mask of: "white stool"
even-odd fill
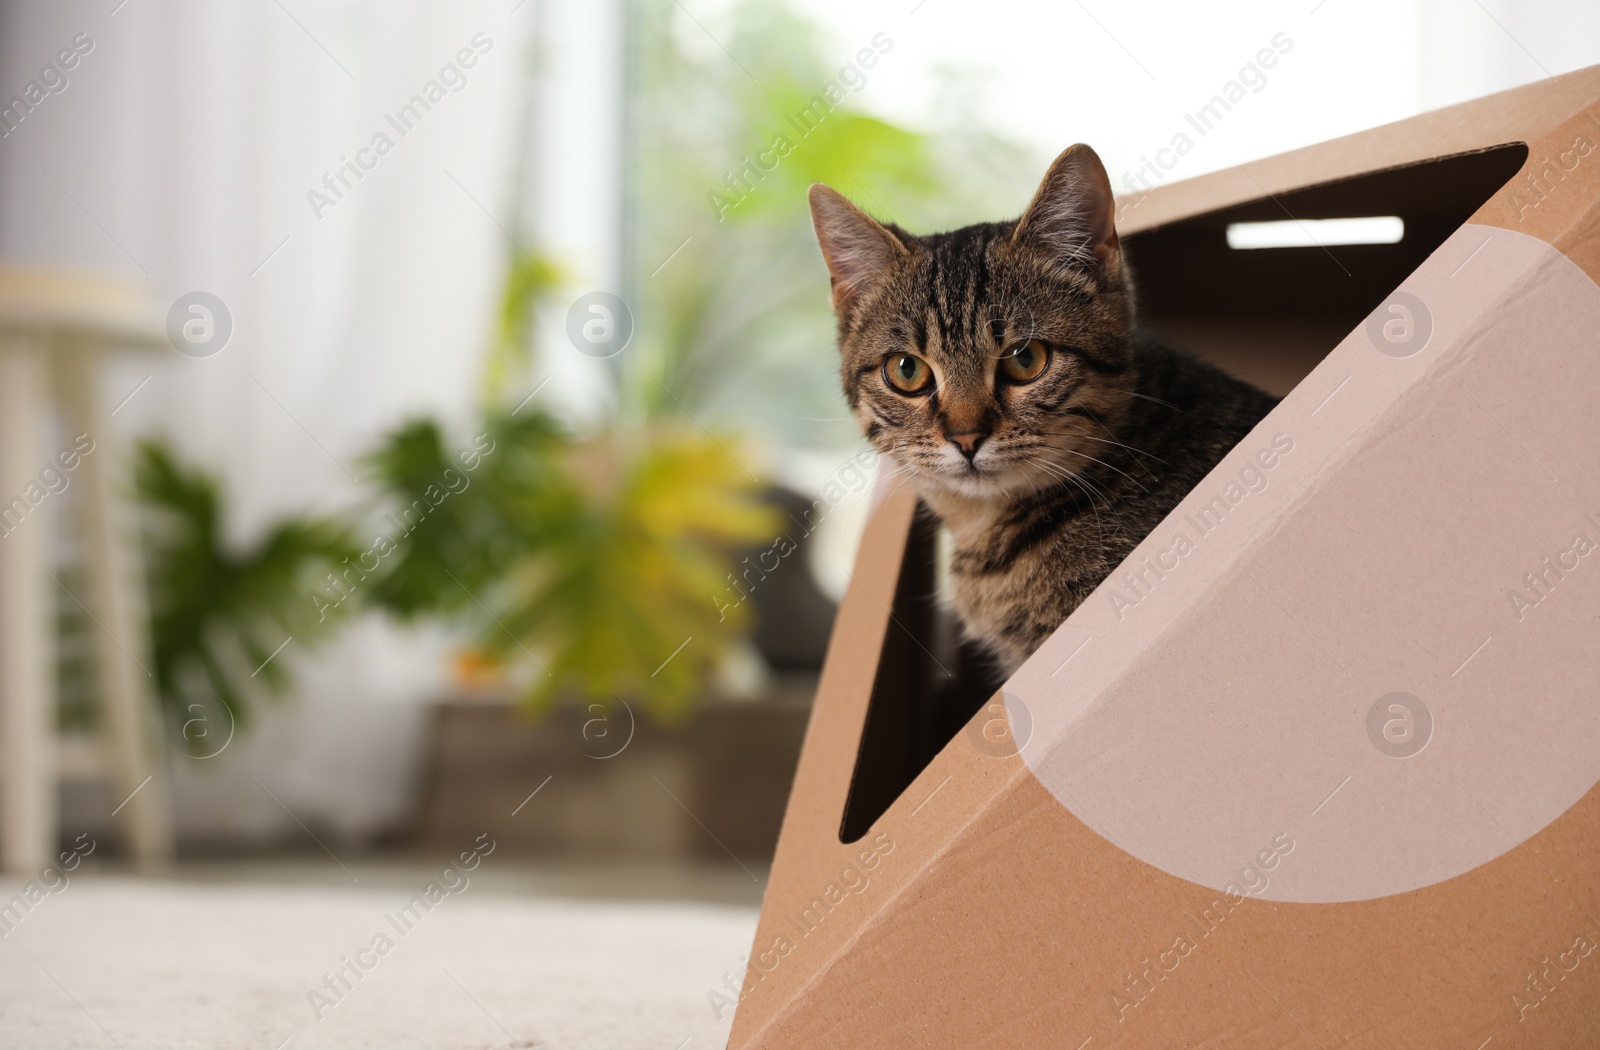
[[[80,505],[85,514],[86,593],[75,595],[95,622],[93,655],[102,714],[101,758],[135,862],[143,871],[162,866],[172,857],[171,818],[153,682],[137,524],[124,500],[130,487],[122,473],[128,463],[98,397],[96,378],[101,357],[110,352],[167,345],[161,315],[130,286],[94,277],[0,270],[0,714],[0,867],[14,875],[36,875],[53,861],[57,843],[56,616],[50,557],[56,507],[49,496],[33,506],[25,494],[59,453],[46,440],[51,413],[58,412],[67,435],[89,434],[95,447],[69,474],[71,486],[82,486]]]

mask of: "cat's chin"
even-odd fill
[[[898,464],[920,494],[925,497],[953,499],[966,502],[1010,501],[1045,487],[1037,477],[1008,463],[999,465],[982,462],[969,466],[963,459],[958,466],[947,461],[930,464],[926,461],[909,463],[885,450],[885,455]]]
[[[1035,482],[1018,472],[986,468],[979,468],[956,472],[918,472],[917,476],[920,487],[965,500],[980,501],[1010,500],[1034,490],[1038,487]]]

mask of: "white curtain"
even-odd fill
[[[144,0],[77,2],[0,2],[0,100],[43,78],[55,85],[0,142],[0,257],[7,266],[96,271],[140,282],[163,308],[181,294],[199,290],[221,297],[233,317],[232,341],[212,358],[194,359],[172,352],[123,360],[104,377],[107,409],[139,389],[108,425],[134,433],[165,433],[186,456],[219,471],[227,482],[232,539],[250,542],[278,514],[346,509],[360,502],[358,454],[408,413],[430,413],[467,425],[518,200],[518,160],[528,108],[530,49],[540,0],[440,4],[411,0]],[[279,656],[297,665],[299,689],[216,760],[176,762],[174,787],[181,835],[247,834],[269,837],[295,831],[294,819],[354,839],[384,828],[401,814],[420,750],[423,704],[444,689],[441,639],[410,636],[377,619],[357,625],[315,655],[291,645]],[[45,66],[76,39],[82,53],[62,88]],[[345,170],[337,202],[315,207],[308,190],[332,196],[345,157],[361,166]],[[399,113],[418,94],[432,107]],[[364,153],[382,133],[392,148]]]

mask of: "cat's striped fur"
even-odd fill
[[[1021,219],[921,237],[875,222],[825,185],[810,190],[813,220],[832,278],[845,394],[870,443],[898,465],[952,536],[952,604],[967,633],[990,651],[1006,673],[1015,670],[1191,488],[1276,403],[1272,397],[1206,364],[1136,334],[1132,288],[1115,230],[1110,185],[1094,151],[1080,144],[1059,156]],[[922,375],[905,354],[927,363],[932,379],[914,394],[891,384],[890,367]],[[1039,376],[1019,383],[1013,374],[1028,370],[1000,358],[1014,351],[1032,361],[1031,339],[1049,361]]]

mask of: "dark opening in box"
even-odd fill
[[[1272,196],[1128,235],[1122,243],[1136,282],[1141,328],[1279,396],[1287,393],[1493,194],[1521,169],[1529,152],[1524,144],[1511,144],[1376,172]],[[936,523],[920,510],[907,546],[841,825],[841,841],[856,842],[1001,685],[997,673],[959,640],[957,627],[936,598]],[[1404,233],[1396,242],[1297,247],[1235,248],[1229,245],[1229,226],[1280,222],[1316,239],[1312,220],[1398,217]]]

